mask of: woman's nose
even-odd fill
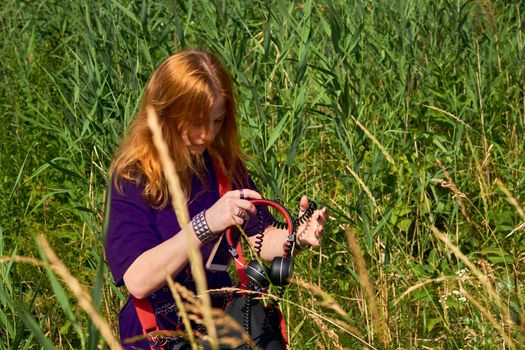
[[[202,127],[199,131],[199,137],[201,141],[207,142],[209,135],[207,129],[204,127]]]

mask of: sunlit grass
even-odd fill
[[[520,2],[488,1],[386,1],[364,2],[330,1],[257,1],[249,6],[239,1],[130,2],[44,1],[23,2],[8,0],[0,4],[0,72],[0,155],[1,211],[0,262],[0,348],[60,348],[95,349],[106,341],[65,284],[48,269],[10,257],[45,258],[32,237],[42,233],[76,280],[90,292],[93,304],[117,333],[117,313],[127,294],[114,286],[103,257],[103,204],[109,161],[137,108],[142,89],[152,71],[169,54],[185,46],[208,48],[222,57],[236,83],[243,148],[248,157],[248,166],[261,192],[295,210],[299,198],[306,193],[331,211],[322,247],[295,259],[299,280],[289,288],[281,301],[293,349],[358,348],[362,347],[515,349],[525,346],[525,238],[524,234],[525,172],[525,61],[524,38],[525,8]],[[351,227],[359,247],[348,244],[347,227]]]

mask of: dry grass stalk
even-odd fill
[[[168,147],[163,138],[161,129],[156,112],[152,105],[145,107],[148,117],[148,125],[153,135],[153,140],[158,152],[170,194],[172,198],[172,205],[176,213],[180,228],[184,228],[189,222],[189,214],[184,193],[181,187],[180,180],[177,173],[169,152]],[[200,252],[190,237],[187,237],[188,249],[188,255],[192,268],[192,272],[196,285],[197,291],[203,296],[202,303],[202,312],[207,332],[211,340],[212,347],[217,349],[217,334],[213,322],[211,311],[211,301],[209,297],[206,293],[207,287],[204,269]],[[185,234],[190,231],[183,230],[182,233]]]
[[[304,281],[298,278],[295,278],[294,281],[298,286],[305,288],[309,290],[323,299],[321,305],[331,309],[336,312],[343,317],[347,318],[348,314],[335,300],[331,295],[325,292],[320,288],[316,286],[311,283]]]
[[[372,194],[370,190],[366,185],[362,179],[348,166],[346,166],[346,168],[358,183],[360,186],[365,192],[372,202],[372,203],[377,210],[381,210],[380,209],[377,205],[375,197]]]
[[[432,283],[436,283],[444,281],[459,278],[456,276],[443,276],[437,278],[429,279],[412,286],[405,291],[402,295],[398,297],[394,303],[395,307],[404,297],[413,292],[413,291]],[[465,279],[467,278],[462,278]]]
[[[379,266],[379,275],[376,280],[379,281],[379,292],[378,294],[380,315],[382,316],[382,320],[388,332],[389,344],[392,340],[392,336],[391,331],[389,325],[390,321],[388,302],[390,300],[389,289],[389,280],[385,273],[382,263]],[[378,243],[378,248],[380,245]]]
[[[363,339],[360,331],[355,327],[345,322],[336,321],[326,316],[320,314],[314,310],[306,307],[296,302],[286,299],[279,297],[274,294],[267,293],[265,296],[267,296],[272,299],[280,302],[284,302],[290,305],[298,308],[312,316],[320,319],[331,324],[340,330],[350,335],[357,340],[362,344],[368,348],[375,350],[377,350],[375,347]]]
[[[320,318],[314,316],[312,318],[316,324],[321,330],[322,332],[320,333],[323,338],[327,337],[325,341],[329,344],[330,344],[330,348],[340,349],[342,350],[343,348],[339,340],[339,338],[337,334],[334,330],[329,328]]]
[[[208,335],[194,331],[191,326],[191,321],[198,325],[203,325],[204,323],[202,316],[202,306],[198,297],[185,287],[175,282],[168,282],[177,304],[187,332],[182,335],[187,337],[193,348],[197,348],[199,343],[195,339],[194,334],[198,336],[201,340],[206,341],[210,340]],[[245,330],[237,321],[227,314],[221,309],[212,309],[212,314],[218,337],[218,345],[236,348],[246,343],[254,349],[256,349],[254,342]],[[231,337],[231,331],[241,334],[241,337]],[[227,291],[231,289],[239,291],[237,288],[222,288],[221,291]],[[249,293],[260,294],[255,291]],[[210,290],[213,292],[218,290]],[[187,317],[187,321],[183,320]]]
[[[480,55],[479,42],[476,42],[477,62],[477,68],[476,75],[479,109],[481,125],[481,129],[483,144],[483,148],[485,155],[487,152],[487,146],[488,144],[486,136],[485,120],[484,115],[484,110],[483,95],[481,92],[481,88],[482,84],[481,79],[482,75],[481,68],[481,60]],[[488,173],[487,176],[488,178]]]
[[[168,276],[168,285],[174,297],[186,330],[186,335],[193,349],[197,349],[197,343],[193,335],[193,331],[190,320],[198,324],[203,324],[201,314],[201,307],[200,300],[193,292],[182,285],[173,281],[172,277]],[[212,309],[212,313],[217,331],[219,345],[224,346],[229,346],[235,348],[247,343],[254,349],[257,349],[251,338],[241,325],[237,321],[220,309]],[[238,288],[227,288],[216,289],[206,291],[210,294],[215,292],[220,293],[224,293],[244,291]],[[242,334],[241,338],[228,336],[231,331]],[[259,294],[253,290],[248,293]]]
[[[508,234],[506,235],[506,239],[507,238],[513,235],[514,233],[519,232],[525,230],[525,222],[523,222],[516,227]]]
[[[491,152],[494,146],[494,144],[491,144],[488,149],[484,159],[481,165],[481,166],[482,169],[486,169],[488,165],[489,157],[490,159]]]
[[[190,290],[184,286],[178,283],[174,283],[174,287],[181,296],[183,298],[188,302],[193,305],[197,305],[199,302],[197,296]]]
[[[243,344],[248,344],[251,348],[255,350],[259,349],[255,344],[250,336],[240,324],[231,316],[225,313],[220,309],[214,309],[213,312],[219,332],[220,338],[220,344],[223,345],[229,346],[233,349],[237,348]],[[241,338],[226,336],[232,331],[241,334]]]
[[[44,267],[47,268],[52,268],[50,265],[45,262],[35,258],[22,256],[14,256],[10,257],[4,257],[0,258],[0,263],[15,262],[26,263],[31,265]],[[0,275],[1,273],[3,271],[0,271]]]
[[[505,194],[508,200],[514,207],[523,220],[525,220],[525,212],[522,207],[519,203],[512,195],[509,190],[508,190],[500,179],[496,179],[496,182],[501,191]]]
[[[161,330],[159,331],[149,332],[149,336],[155,336],[159,340],[170,337],[186,337],[185,333],[180,331],[176,331]],[[140,341],[145,340],[149,337],[146,335],[142,334],[124,339],[123,342],[125,344],[131,344]],[[132,349],[139,349],[137,348],[132,346]]]
[[[466,198],[466,195],[458,190],[452,179],[450,175],[443,165],[439,159],[436,159],[436,162],[440,168],[443,172],[446,179],[447,179],[448,183],[439,183],[444,187],[449,188],[453,191],[454,197],[457,201],[460,208],[462,214],[469,223],[473,223],[472,222],[466,210],[465,206],[463,202],[463,198]]]
[[[188,224],[190,220],[188,210],[184,193],[182,189],[179,177],[177,173],[173,162],[170,156],[170,152],[167,145],[163,139],[162,132],[155,109],[151,106],[147,106],[146,110],[148,117],[148,125],[152,133],[155,146],[159,154],[160,160],[167,183],[169,192],[172,197],[172,205],[175,211],[179,226],[182,228]]]
[[[123,349],[119,343],[113,336],[113,334],[109,325],[99,314],[93,305],[93,303],[90,295],[81,285],[76,278],[73,277],[67,268],[57,256],[43,235],[38,235],[36,239],[48,260],[53,271],[61,277],[65,284],[73,293],[79,304],[88,315],[109,345],[111,349]]]
[[[502,316],[505,322],[509,323],[511,322],[511,318],[509,314],[508,307],[505,305],[503,303],[486,276],[479,270],[475,264],[470,261],[470,259],[463,254],[458,247],[451,242],[447,235],[442,234],[434,225],[431,228],[437,238],[444,242],[448,249],[449,249],[459,258],[476,277],[483,286],[485,290],[489,295],[497,307],[501,310]]]
[[[434,106],[423,104],[423,106],[442,113],[452,118],[457,122],[470,129],[473,130],[471,126],[456,116],[449,112]]]
[[[430,180],[435,183],[440,185],[441,187],[451,189],[453,193],[453,198],[460,197],[458,198],[464,199],[462,198],[467,198],[465,194],[457,189],[454,184],[441,179],[435,178],[434,178]]]
[[[381,151],[385,157],[387,161],[391,164],[396,172],[398,172],[395,162],[390,154],[387,150],[372,133],[353,116],[350,116],[352,120],[357,126],[363,130],[363,131]]]
[[[326,349],[324,345],[323,345],[319,339],[316,341],[316,345],[317,349],[321,350],[325,350]]]
[[[385,320],[379,312],[373,286],[372,285],[367,271],[365,262],[362,255],[354,233],[351,227],[347,226],[346,230],[347,234],[348,243],[353,255],[354,255],[356,268],[360,279],[361,288],[364,290],[370,311],[373,325],[377,330],[378,335],[382,343],[384,348],[388,348],[391,338],[389,330]]]
[[[193,331],[190,320],[189,320],[187,312],[186,313],[185,303],[183,303],[182,299],[177,287],[179,284],[174,282],[171,276],[167,274],[166,278],[168,285],[176,303],[179,315],[181,316],[183,324],[185,328],[188,339],[192,347],[192,349],[196,350],[197,348],[193,335]]]
[[[476,298],[475,298],[463,288],[460,286],[460,292],[468,299],[470,303],[474,305],[499,333],[503,340],[510,349],[516,349],[515,343],[512,340],[505,332],[503,328],[497,321],[494,315],[492,315],[490,311],[486,308],[481,305]]]

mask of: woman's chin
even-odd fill
[[[190,152],[195,155],[202,155],[206,149],[206,146],[193,146],[190,148]]]

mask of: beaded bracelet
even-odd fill
[[[205,215],[205,209],[193,217],[191,221],[192,227],[197,238],[203,243],[207,243],[214,239],[216,235],[215,233],[211,231],[206,220]]]

